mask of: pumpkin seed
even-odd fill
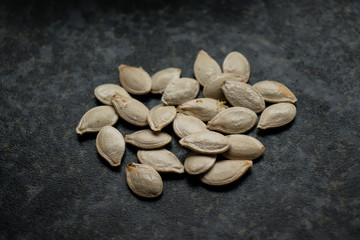
[[[112,99],[112,103],[116,111],[121,118],[130,123],[137,126],[146,126],[148,125],[147,118],[149,111],[147,107],[142,103],[136,99],[122,96],[118,95],[114,95]]]
[[[111,166],[119,166],[121,163],[121,161],[125,151],[125,143],[124,139],[122,135],[116,128],[110,126],[106,126],[101,129],[97,135],[96,140],[96,147],[98,152],[106,161],[110,163]]]
[[[190,115],[198,118],[203,121],[209,121],[216,115],[223,110],[227,109],[228,108],[224,103],[214,99],[208,98],[200,98],[192,100],[191,100],[182,104],[177,107],[178,112]]]
[[[194,79],[190,78],[180,78],[179,80],[170,82],[166,88],[161,99],[164,104],[167,105],[178,105],[188,101],[195,98],[198,94],[200,87],[199,82]]]
[[[120,95],[128,97],[130,97],[126,90],[119,86],[115,84],[102,84],[95,88],[94,93],[97,99],[102,103],[108,105],[112,105],[111,99],[112,101],[112,96],[116,95]]]
[[[115,124],[118,120],[118,116],[115,111],[115,109],[111,106],[98,106],[100,107],[95,107],[86,112],[81,119],[76,129],[76,133],[80,135],[81,135],[87,132],[97,132],[101,130],[104,126],[111,126]]]
[[[161,172],[165,172],[184,173],[184,167],[177,157],[171,152],[165,149],[160,149],[158,150],[138,150],[137,155],[138,158],[141,163],[146,164],[154,168],[156,171]]]
[[[207,130],[205,123],[199,119],[195,117],[187,115],[181,113],[177,113],[173,123],[173,129],[176,135],[180,138],[182,138],[192,133],[203,131]]]
[[[125,136],[125,142],[129,143],[139,148],[144,149],[154,149],[162,147],[169,143],[172,139],[170,135],[166,133],[162,132],[155,132],[149,129],[144,129]]]
[[[205,86],[206,82],[209,80],[212,75],[218,74],[222,72],[220,67],[218,63],[205,52],[206,51],[200,50],[202,51],[199,51],[196,59],[194,65],[194,74],[196,78],[202,86]]]
[[[173,121],[176,115],[176,108],[173,106],[165,106],[162,104],[160,104],[151,109],[147,117],[147,120],[151,129],[154,131],[159,131]]]
[[[297,102],[297,98],[295,96],[285,85],[275,81],[262,81],[253,85],[253,87],[259,91],[263,97],[265,101],[272,103],[276,103],[285,102],[295,103]]]
[[[163,93],[168,84],[172,81],[180,78],[181,70],[182,69],[176,68],[167,68],[156,73],[151,77],[152,83],[152,88],[151,93],[156,94]]]
[[[127,91],[132,94],[139,95],[147,94],[151,91],[152,83],[151,79],[149,75],[144,69],[140,67],[138,68],[122,64],[118,67],[120,80],[122,87]]]
[[[127,183],[130,189],[136,194],[142,197],[149,198],[154,198],[160,196],[163,190],[163,183],[162,179],[160,175],[156,170],[149,166],[144,164],[137,164],[132,162],[126,165],[126,177]]]
[[[252,161],[246,160],[224,160],[220,161],[217,161],[213,167],[200,178],[201,181],[206,184],[214,186],[219,186],[229,184],[236,181],[237,180],[252,166]]]
[[[216,159],[216,155],[208,155],[200,154],[195,152],[191,152],[187,157],[185,160],[184,164],[185,170],[188,174],[195,175],[201,174],[207,171],[212,168],[215,163]]]
[[[248,61],[245,56],[240,53],[236,51],[229,53],[224,60],[223,65],[223,71],[227,73],[236,73],[244,76],[248,79],[250,75],[250,65]]]
[[[207,128],[229,134],[236,133],[242,133],[247,131],[251,129],[256,123],[258,118],[255,112],[247,108],[241,107],[231,107],[217,114],[212,120],[207,123]]]
[[[259,122],[257,128],[262,129],[274,128],[283,126],[291,122],[295,118],[296,114],[296,108],[293,104],[289,103],[277,103],[266,108],[262,114],[261,114]]]
[[[230,147],[228,151],[224,152],[222,155],[227,158],[229,159],[238,160],[252,160],[257,158],[261,156],[264,152],[264,147],[262,143],[260,141],[253,137],[245,135],[239,134],[235,134],[226,136],[229,140],[230,144]]]
[[[265,102],[262,96],[256,89],[249,85],[245,83],[237,81],[230,81],[226,80],[222,86],[222,90],[226,98],[229,102],[231,105],[235,106],[244,107],[248,108],[256,113],[258,113],[262,112],[265,108]]]
[[[221,134],[216,132],[208,131],[204,131],[200,132],[196,132],[189,135],[181,139],[179,142],[181,146],[184,146],[196,152],[206,154],[216,154],[224,152],[228,150],[230,146],[230,144],[227,138]]]

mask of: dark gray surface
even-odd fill
[[[85,1],[76,3],[33,2],[30,6],[14,0],[0,5],[0,121],[0,158],[0,239],[221,239],[360,239],[360,170],[359,165],[360,81],[360,6],[359,1],[246,1],[210,1],[165,3],[158,1],[136,2]],[[288,127],[260,135],[254,129],[248,134],[262,141],[265,146],[265,154],[239,182],[223,188],[212,188],[202,185],[196,177],[171,175],[164,175],[164,192],[159,199],[149,201],[138,198],[129,191],[125,179],[125,164],[136,160],[136,150],[128,146],[121,167],[113,169],[97,155],[95,147],[95,133],[78,138],[74,132],[78,121],[87,110],[100,104],[93,95],[93,88],[104,83],[119,83],[117,68],[120,63],[142,67],[151,74],[168,67],[180,67],[184,77],[192,77],[195,58],[199,49],[204,49],[221,64],[227,53],[234,50],[239,51],[247,57],[251,65],[250,85],[269,78],[288,85],[298,98],[296,120]],[[175,136],[169,148],[183,161],[188,151],[177,146],[178,139],[170,127],[165,130]],[[160,97],[151,95],[139,98],[150,108],[159,103]],[[119,121],[116,126],[124,135],[139,129]]]

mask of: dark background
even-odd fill
[[[0,8],[0,158],[0,239],[259,239],[360,239],[360,170],[359,166],[360,88],[360,1],[254,1],[88,1],[68,2],[34,1],[30,4],[19,1],[1,1]],[[296,120],[287,127],[261,134],[254,129],[249,134],[265,144],[265,153],[242,179],[230,186],[215,188],[204,186],[195,176],[169,174],[163,175],[164,189],[162,196],[155,200],[144,200],[130,193],[125,180],[125,164],[136,160],[136,148],[128,147],[120,168],[112,168],[96,154],[94,133],[79,138],[74,130],[85,111],[101,104],[94,98],[93,89],[102,83],[119,83],[117,68],[119,64],[141,66],[151,75],[157,71],[169,67],[180,67],[184,77],[193,77],[193,65],[197,52],[202,48],[221,64],[227,53],[237,50],[247,57],[251,66],[250,84],[267,79],[278,81],[289,87],[298,98]],[[173,135],[173,141],[167,148],[173,151],[183,163],[188,151],[179,147],[171,126],[164,130]],[[150,95],[139,98],[150,108],[158,104],[161,96]],[[115,126],[125,135],[140,129],[120,121]]]

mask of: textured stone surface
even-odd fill
[[[82,1],[75,3],[32,1],[31,5],[15,1],[3,1],[0,7],[0,209],[0,239],[142,239],[146,238],[163,239],[360,239],[360,170],[359,166],[360,92],[360,5],[359,1],[220,1],[135,1]],[[265,155],[254,162],[252,169],[236,184],[220,188],[211,188],[201,184],[196,176],[164,174],[164,193],[159,199],[149,201],[138,198],[129,191],[125,179],[125,164],[136,160],[136,149],[128,145],[120,168],[112,168],[96,153],[94,133],[79,138],[74,131],[82,115],[90,108],[101,105],[92,94],[95,87],[104,83],[119,83],[117,68],[120,63],[143,67],[150,75],[163,68],[181,67],[183,77],[193,77],[193,64],[199,49],[203,49],[221,64],[227,53],[237,50],[247,57],[251,66],[250,84],[269,79],[283,83],[291,89],[299,100],[297,104],[298,114],[292,125],[260,135],[254,128],[249,134],[264,143]],[[183,162],[189,150],[178,147],[176,136],[168,126],[165,130],[174,137],[168,148]],[[114,126],[125,135],[141,129],[120,121]],[[151,95],[139,98],[150,108],[160,103],[160,96]]]

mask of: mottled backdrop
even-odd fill
[[[0,239],[259,239],[360,239],[360,139],[359,135],[360,123],[360,1],[355,1],[170,1],[79,1],[73,2],[33,1],[29,3],[14,0],[1,2],[0,7],[0,216]],[[150,74],[168,67],[180,67],[184,77],[193,77],[193,65],[197,52],[203,48],[221,64],[228,52],[236,50],[244,54],[251,64],[250,85],[268,78],[288,85],[298,98],[296,120],[285,128],[260,134],[254,129],[248,134],[262,141],[266,148],[264,156],[254,162],[252,169],[237,183],[221,188],[205,187],[195,176],[163,174],[164,190],[160,198],[152,201],[140,199],[130,192],[125,182],[125,164],[136,160],[136,148],[127,147],[121,168],[112,168],[96,154],[94,133],[79,138],[75,132],[76,125],[86,111],[101,104],[94,98],[93,89],[102,83],[119,83],[117,68],[119,64],[141,66]],[[173,142],[168,146],[183,162],[188,150],[178,147],[178,139],[169,126],[166,131],[173,135]],[[160,103],[160,96],[151,95],[139,98],[150,108]],[[125,135],[140,129],[120,121],[115,126]]]

